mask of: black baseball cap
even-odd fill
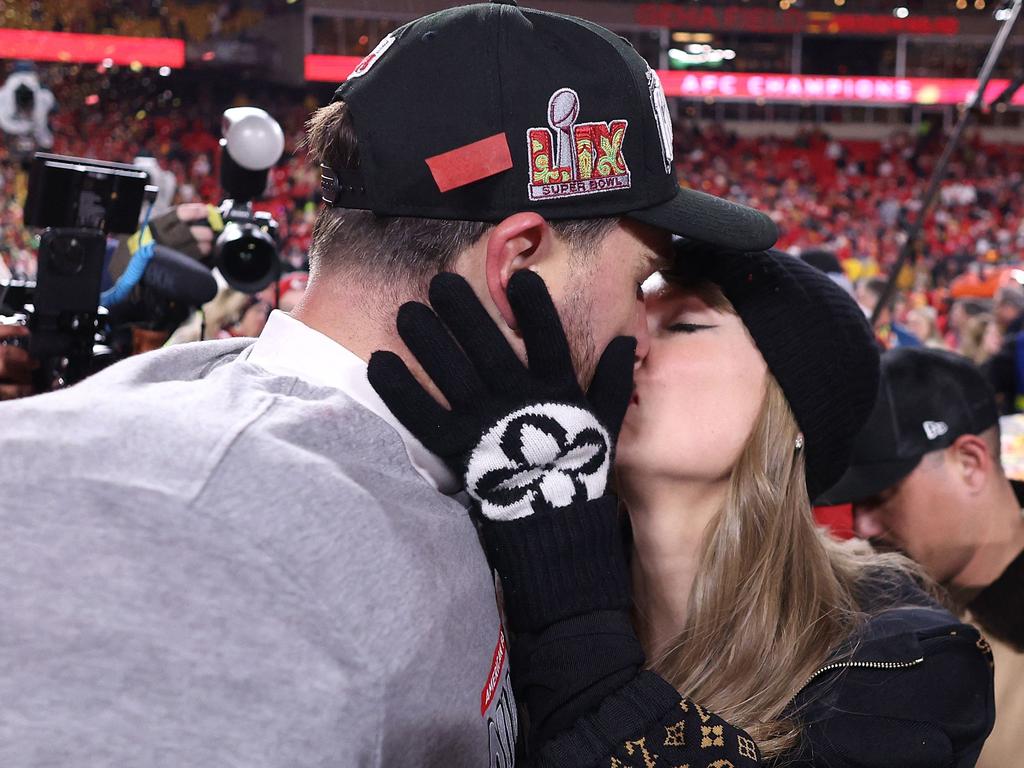
[[[678,187],[672,162],[673,142],[671,118],[658,76],[626,40],[599,26],[576,17],[522,8],[508,1],[446,9],[411,22],[385,37],[338,88],[334,98],[347,104],[359,144],[358,169],[322,168],[323,199],[334,207],[371,210],[379,215],[493,221],[521,211],[534,211],[551,220],[627,216],[690,239],[741,252],[771,248],[779,234],[773,221],[760,211],[694,190]]]
[[[913,471],[926,453],[946,448],[962,435],[982,433],[997,423],[998,415],[993,391],[984,377],[970,360],[953,352],[924,348],[896,348],[882,354],[879,393],[874,410],[855,441],[849,468],[840,480],[816,501],[820,504],[838,504],[859,501],[876,495],[893,486]]]

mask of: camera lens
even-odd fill
[[[53,238],[49,254],[50,262],[55,271],[65,275],[74,275],[80,273],[85,266],[86,252],[82,243],[76,238]]]
[[[272,237],[251,222],[240,225],[232,222],[227,225],[216,243],[216,264],[226,281],[235,289],[247,293],[255,293],[269,285],[278,276],[279,268],[276,245]]]

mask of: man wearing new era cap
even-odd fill
[[[767,216],[676,186],[668,112],[658,79],[626,42],[598,26],[568,17],[497,3],[454,8],[414,21],[385,38],[309,123],[309,151],[322,170],[324,205],[314,229],[309,286],[293,314],[273,313],[259,338],[182,345],[127,360],[69,390],[0,406],[0,445],[9,477],[46,479],[8,485],[0,504],[0,765],[510,766],[522,745],[519,706],[529,714],[531,760],[546,765],[757,765],[756,743],[649,672],[629,619],[628,575],[607,480],[617,432],[632,389],[632,367],[648,346],[638,285],[668,256],[671,233],[727,250],[760,250],[773,244],[776,230]],[[456,416],[425,395],[405,401],[401,416],[418,418],[431,440],[416,440],[370,385],[367,362],[376,387],[416,383],[460,406]],[[501,572],[505,624],[480,538]],[[414,361],[426,350],[448,363],[426,369]],[[481,535],[461,501],[470,497]]]
[[[819,501],[830,503],[853,503],[855,531],[862,537],[898,547],[920,563],[932,578],[950,588],[965,604],[986,632],[1024,650],[1024,485],[1006,478],[1000,462],[1000,434],[994,394],[981,374],[967,358],[943,350],[897,349],[883,354],[880,393],[874,411],[856,441],[849,470]]]
[[[991,641],[995,663],[996,724],[977,762],[983,768],[1015,763],[1024,747],[1019,726],[1024,707],[1021,685],[1024,663],[1024,483],[1006,478],[1000,460],[1000,430],[994,393],[983,375],[968,359],[939,349],[901,348],[883,353],[879,399],[854,447],[852,464],[838,484],[824,494],[824,501],[835,503],[853,502],[854,530],[862,537],[903,550],[921,564],[929,576],[942,583]]]

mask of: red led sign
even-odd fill
[[[0,58],[75,63],[100,63],[109,58],[113,64],[129,66],[135,64],[147,67],[167,66],[181,69],[185,63],[185,43],[181,40],[161,38],[148,38],[106,35],[97,35],[17,29],[0,29]]]
[[[331,82],[340,82],[346,79],[360,62],[362,57],[354,56],[306,55],[304,61],[304,69],[306,81]]]
[[[847,104],[961,104],[971,98],[977,85],[975,79],[856,77],[743,73],[658,71],[666,96],[690,99],[725,99],[750,101],[801,103],[805,102]],[[339,83],[346,79],[360,61],[359,57],[312,55],[305,57],[306,80]],[[1007,80],[992,80],[985,94],[986,104],[997,96],[1009,85]],[[1014,105],[1024,104],[1024,88],[1011,100]]]
[[[914,104],[928,105],[965,103],[974,93],[978,81],[971,79],[860,77],[842,77],[803,75],[692,72],[660,71],[659,75],[667,97],[731,99],[743,101],[832,103],[845,104]],[[991,102],[1008,86],[1008,80],[992,80],[986,89],[985,103]],[[1016,105],[1024,104],[1024,91],[1019,91],[1011,102]]]

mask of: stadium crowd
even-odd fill
[[[220,0],[216,2],[185,0],[85,0],[60,5],[32,0],[29,2],[0,2],[0,17],[5,27],[94,34],[114,34],[145,37],[177,37],[193,41],[200,41],[221,36],[237,36],[261,21],[267,13],[286,4],[272,0]]]
[[[1024,416],[1000,418],[1024,407],[1023,151],[969,136],[956,153],[927,217],[919,205],[947,139],[936,123],[898,130],[881,141],[844,140],[811,126],[791,138],[741,135],[727,125],[675,118],[644,55],[580,20],[509,4],[454,8],[418,22],[358,68],[334,95],[206,73],[126,70],[107,64],[42,69],[58,107],[38,144],[0,146],[0,342],[0,441],[12,475],[62,481],[14,484],[0,506],[5,641],[0,641],[0,710],[13,713],[0,763],[28,765],[41,754],[106,755],[118,764],[258,759],[320,764],[344,753],[366,764],[578,766],[672,764],[988,768],[1015,760],[1024,640]],[[162,188],[131,238],[56,226],[42,236],[22,225],[32,147],[60,154],[136,163]],[[528,124],[535,101],[549,99],[549,124],[571,135],[580,103],[618,95],[635,145],[613,121],[601,139],[608,176],[592,176],[578,127],[574,170],[558,155],[475,168],[464,151],[482,142],[453,116],[494,89],[505,125]],[[203,39],[247,18],[245,2],[86,1],[68,10],[35,1],[20,24],[38,28],[130,32],[133,18]],[[508,72],[547,58],[574,88],[491,89],[480,29],[509,32]],[[81,228],[112,222],[92,174],[61,182]],[[374,197],[419,172],[397,210]],[[529,179],[531,192],[569,200],[547,210],[518,202]],[[650,89],[608,89],[608,74],[646,78]],[[51,301],[68,273],[85,300]],[[441,139],[454,145],[452,166],[426,161]],[[395,98],[394,83],[426,98],[409,110]],[[446,89],[433,89],[438,63],[456,61]],[[102,307],[92,308],[104,244]],[[922,234],[904,267],[908,227]],[[382,131],[407,119],[413,131]]]
[[[834,254],[866,309],[898,255],[905,233],[945,139],[940,131],[896,132],[886,141],[840,141],[812,128],[790,139],[769,137],[741,138],[721,125],[678,121],[675,132],[675,159],[681,183],[711,194],[723,196],[769,212],[781,230],[778,247],[794,252],[823,249]],[[318,199],[318,174],[307,162],[302,146],[305,118],[314,106],[310,96],[282,89],[221,93],[216,85],[180,83],[160,91],[153,79],[126,72],[95,71],[85,66],[72,77],[53,85],[60,107],[51,120],[57,153],[124,161],[148,153],[174,174],[177,182],[174,203],[219,202],[221,195],[217,178],[219,117],[224,107],[250,103],[270,106],[286,133],[285,154],[272,173],[266,196],[255,207],[273,214],[281,225],[281,254],[286,270],[304,270]],[[1014,147],[987,145],[976,134],[955,157],[938,201],[925,224],[917,259],[900,277],[895,334],[883,329],[884,341],[946,346],[982,363],[1000,349],[1009,311],[1024,308],[1011,267],[1024,246],[1024,151]],[[12,163],[0,162],[0,271],[21,278],[33,278],[36,239],[21,225],[25,178]],[[963,307],[952,311],[957,298]]]

